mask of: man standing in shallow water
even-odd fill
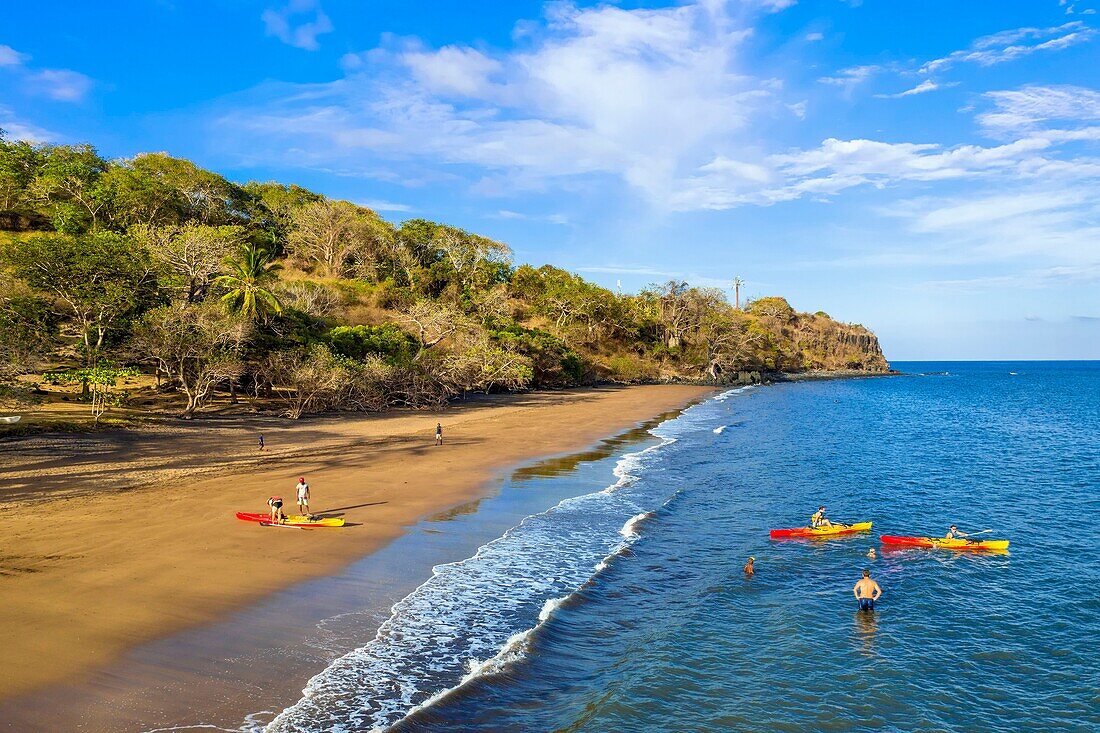
[[[860,610],[867,611],[873,611],[875,602],[882,595],[882,590],[878,583],[870,578],[870,571],[865,569],[863,572],[863,577],[857,582],[853,588],[853,592],[858,603]]]

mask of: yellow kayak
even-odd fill
[[[778,529],[770,531],[770,537],[774,539],[785,538],[805,538],[835,536],[871,530],[872,522],[862,522],[850,524],[834,524],[830,526],[820,527],[804,527],[788,529]]]
[[[305,515],[291,515],[277,526],[312,527],[343,527],[345,523],[344,518],[320,518],[312,519]],[[255,522],[270,526],[270,515],[266,513],[250,513],[238,512],[236,515],[239,520]]]

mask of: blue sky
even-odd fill
[[[0,31],[0,125],[13,138],[94,143],[111,158],[158,150],[189,158],[234,180],[281,180],[374,207],[393,221],[423,215],[508,241],[520,261],[556,264],[625,291],[673,277],[720,287],[740,275],[750,296],[783,294],[799,309],[819,310],[875,329],[890,359],[1100,358],[1100,14],[1100,0],[1005,0],[1001,1],[775,0],[587,3],[342,0],[119,2],[109,4],[55,2],[8,4]]]

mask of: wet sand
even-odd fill
[[[140,644],[212,622],[302,580],[329,575],[396,538],[420,518],[484,495],[490,479],[505,467],[537,456],[581,449],[606,436],[707,393],[698,387],[656,386],[562,392],[487,399],[441,413],[412,412],[377,416],[335,416],[296,424],[262,419],[204,421],[146,431],[74,436],[44,436],[0,443],[0,470],[4,476],[0,514],[0,602],[11,628],[21,631],[8,639],[0,684],[0,719],[34,722],[26,715],[47,714],[53,691],[77,702],[81,684]],[[262,511],[265,498],[275,492],[292,501],[293,484],[300,473],[310,478],[314,511],[348,520],[344,530],[265,528],[234,520],[234,510]],[[159,674],[196,674],[194,669],[171,670],[171,638],[142,648],[160,650]],[[294,670],[260,671],[258,680],[224,679],[226,695],[235,686],[264,685],[264,677]],[[432,434],[436,420],[444,423],[446,445],[435,447]],[[270,450],[258,455],[254,440],[262,430]],[[314,668],[320,659],[307,654],[301,668]],[[216,635],[201,642],[218,646]]]

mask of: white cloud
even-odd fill
[[[279,38],[283,43],[306,50],[317,50],[319,46],[317,36],[333,31],[333,25],[317,0],[291,0],[288,4],[278,9],[268,8],[261,15],[267,35]]]
[[[12,141],[19,140],[35,143],[55,142],[60,136],[55,133],[22,121],[8,108],[0,106],[0,127],[4,132],[5,138]]]
[[[565,215],[561,214],[537,215],[530,215],[506,209],[501,209],[491,216],[491,218],[510,220],[543,222],[558,225],[569,225],[569,220]]]
[[[926,63],[918,69],[922,73],[941,71],[961,63],[974,63],[984,66],[990,66],[1008,61],[1040,51],[1059,50],[1091,40],[1096,31],[1079,21],[1072,21],[1059,26],[1044,28],[1025,27],[998,33],[976,39],[969,49],[955,51],[945,56]]]
[[[5,68],[27,93],[38,96],[44,96],[60,101],[74,102],[82,100],[93,86],[93,80],[85,75],[69,69],[37,69],[27,65],[31,57],[6,45],[0,45],[0,68]]]
[[[976,292],[1009,289],[1041,289],[1071,285],[1088,284],[1100,282],[1100,263],[1079,266],[1058,266],[1028,270],[1020,273],[1007,275],[931,281],[922,284],[931,289]],[[1033,321],[1044,321],[1042,317],[1028,316],[1024,320]],[[1081,316],[1073,316],[1077,320],[1090,320],[1095,317]]]
[[[824,35],[819,32],[812,32],[805,35],[805,40],[809,42],[815,42],[820,41],[824,39]]]
[[[425,90],[447,94],[451,93],[471,97],[488,91],[491,85],[490,77],[501,70],[501,63],[474,49],[451,46],[447,46],[435,51],[408,52],[402,56],[402,61],[412,72],[413,77]]]
[[[979,114],[977,119],[985,129],[996,133],[1020,133],[1040,129],[1043,123],[1054,121],[1077,123],[1100,122],[1100,92],[1076,86],[1051,86],[1029,85],[1019,89],[988,92],[983,96],[994,104],[994,110]]]
[[[76,71],[61,69],[44,69],[30,74],[27,80],[33,93],[43,95],[55,100],[73,102],[82,100],[92,86],[92,79]]]
[[[1100,180],[1100,160],[1085,158],[1061,160],[1049,156],[1059,145],[1074,138],[1047,134],[1024,137],[1000,146],[961,145],[949,148],[929,143],[890,143],[865,139],[843,140],[829,137],[817,148],[768,155],[755,162],[736,161],[719,156],[677,182],[675,193],[670,196],[668,204],[673,210],[724,209],[745,205],[766,205],[808,197],[826,200],[848,189],[870,185],[880,188],[905,182],[929,182],[989,178],[1004,182],[1044,181],[1051,185]]]
[[[875,65],[863,65],[842,69],[833,76],[824,77],[817,79],[821,83],[844,87],[847,91],[862,83],[878,72],[882,71],[882,67]]]
[[[636,267],[611,265],[613,266],[586,266],[574,268],[577,272],[599,274],[612,274],[659,277],[681,277],[682,273],[673,271],[669,271],[647,267]]]
[[[409,205],[381,200],[368,200],[364,201],[355,202],[357,205],[377,211],[388,212],[410,212],[415,211],[413,207]]]
[[[927,78],[912,88],[895,94],[881,94],[876,96],[880,98],[900,98],[922,94],[957,85],[957,83],[937,83]]]
[[[27,55],[19,52],[9,46],[0,44],[0,67],[11,66],[21,66],[31,58]]]
[[[738,149],[752,117],[763,109],[782,108],[775,81],[752,78],[740,68],[738,53],[750,29],[726,2],[708,2],[650,10],[627,10],[607,5],[581,9],[565,4],[550,4],[543,25],[530,31],[521,50],[501,54],[455,45],[431,51],[407,40],[387,38],[379,48],[343,58],[346,76],[336,82],[306,85],[271,85],[257,89],[216,121],[216,133],[229,147],[276,150],[281,163],[376,168],[380,159],[402,160],[407,170],[423,164],[456,170],[485,169],[492,175],[507,174],[511,187],[532,188],[547,180],[586,175],[617,177],[659,202],[668,195],[672,181],[719,150]],[[762,7],[771,11],[786,3],[765,3]]]

